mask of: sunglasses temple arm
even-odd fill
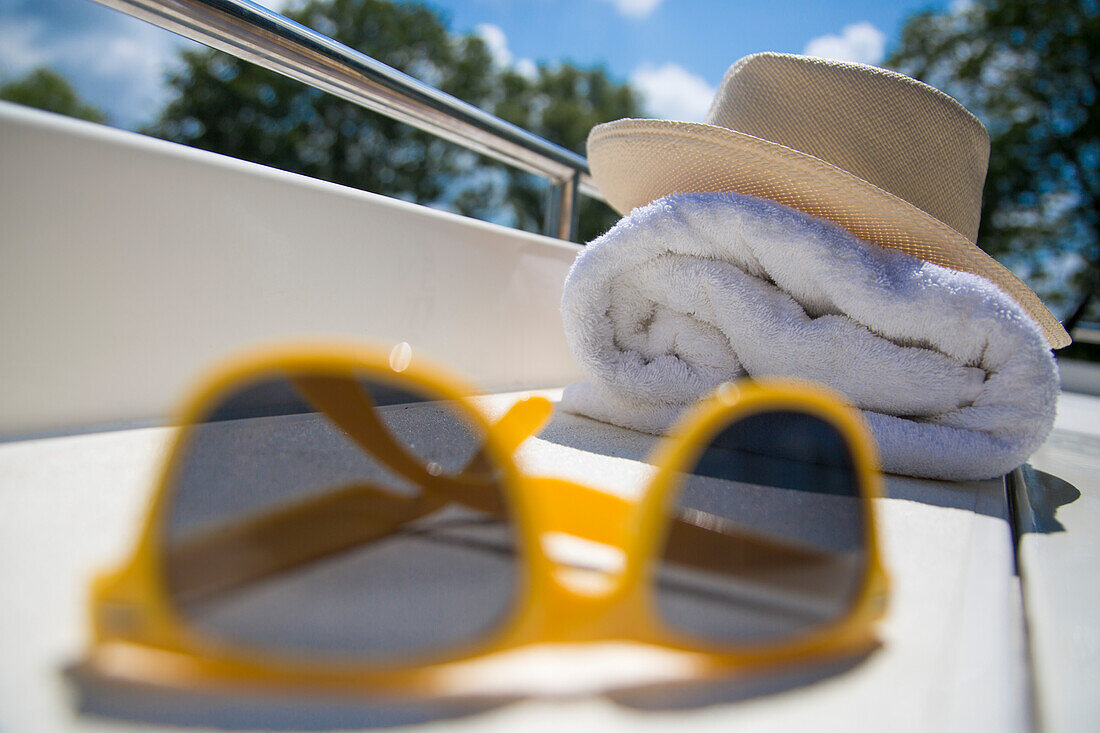
[[[249,584],[315,560],[390,536],[400,528],[446,505],[451,499],[438,493],[405,498],[366,484],[349,486],[173,544],[167,555],[167,569],[174,596],[182,602],[193,602]],[[747,577],[764,574],[774,583],[777,567],[816,567],[825,571],[826,555],[744,533],[734,534],[719,532],[678,519],[672,522],[664,559],[695,568]],[[632,504],[628,500],[558,479],[530,479],[529,484],[547,527],[603,544],[622,547],[626,539]]]
[[[503,509],[498,493],[491,480],[477,476],[487,468],[484,451],[478,452],[460,474],[451,476],[432,476],[420,460],[395,439],[377,415],[377,405],[353,378],[347,377],[337,379],[330,377],[316,378],[296,376],[289,379],[308,402],[348,435],[355,444],[393,471],[429,492],[443,495],[473,508],[492,513],[501,513]],[[514,427],[509,432],[514,436],[531,425],[541,410],[535,397],[528,406],[520,409],[515,419],[509,419],[510,412],[504,416]]]
[[[395,440],[377,417],[377,406],[368,394],[350,377],[342,378],[293,376],[289,379],[307,402],[323,414],[350,437],[358,446],[401,476],[419,485],[430,482],[432,478],[420,461]]]
[[[397,457],[386,464],[431,485],[431,490],[419,498],[402,497],[367,486],[350,486],[181,542],[170,550],[169,572],[176,595],[185,601],[223,592],[338,552],[386,537],[406,524],[435,510],[452,500],[501,513],[503,507],[480,502],[462,501],[462,487],[451,486],[440,492],[443,481],[426,473],[401,449],[374,416],[374,402],[352,381],[334,381],[298,378],[295,384],[307,399],[351,435],[359,447],[383,445],[394,450],[383,453]],[[533,397],[516,402],[494,426],[510,452],[544,424],[552,411],[552,404],[543,398]],[[483,456],[475,456],[467,470],[477,466]]]
[[[531,396],[520,400],[513,404],[505,414],[493,424],[492,429],[499,440],[505,453],[511,456],[524,440],[538,432],[548,421],[553,411],[553,404],[543,397]]]
[[[414,498],[399,496],[366,484],[349,486],[172,543],[167,554],[167,573],[174,597],[182,603],[196,602],[212,595],[223,593],[322,558],[390,535],[399,528],[440,508],[447,500],[436,495],[424,495]]]
[[[693,511],[690,519],[678,518],[670,522],[662,561],[717,574],[736,577],[745,581],[755,581],[776,589],[784,588],[802,595],[831,595],[838,582],[851,575],[850,564],[854,556],[851,552],[824,550],[788,540],[764,536],[737,526],[717,516]]]
[[[717,516],[698,511],[694,511],[670,520],[663,558],[667,561],[697,569],[746,579],[761,578],[772,584],[784,584],[783,571],[797,569],[799,573],[786,576],[799,590],[811,590],[817,586],[828,587],[833,581],[842,553],[822,550],[786,540],[769,537],[747,530]],[[569,534],[591,541],[623,548],[631,537],[635,504],[630,500],[564,480],[549,478],[529,478],[527,484],[531,487],[537,512],[545,519],[539,524],[549,531]]]
[[[489,486],[471,486],[482,483],[460,474],[457,480],[433,476],[395,440],[377,418],[375,404],[353,379],[294,377],[292,381],[305,398],[341,428],[359,445],[398,473],[424,487],[427,492],[416,500],[367,487],[351,487],[220,530],[172,549],[177,583],[197,594],[216,592],[388,535],[401,526],[452,501],[499,516],[503,511],[498,498]],[[623,546],[631,504],[627,500],[565,481],[532,478],[542,489],[535,492],[543,514],[560,531],[609,545]],[[741,532],[733,536],[675,519],[670,530],[668,560],[725,573],[734,569],[720,557],[741,556],[763,564],[806,562],[822,554]],[[516,402],[493,427],[506,450],[511,452],[544,424],[552,411],[552,403],[538,396]],[[209,573],[209,559],[247,555],[246,545],[273,547],[273,543],[264,541],[268,536],[296,537],[281,557],[272,552],[253,567],[227,566],[218,573]],[[318,532],[339,517],[352,523],[344,532]],[[365,494],[370,496],[363,504],[370,511],[349,511],[343,502],[363,501]],[[484,462],[483,452],[474,456],[464,474]],[[741,571],[751,570],[742,562]]]

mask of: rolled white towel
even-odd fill
[[[1052,427],[1059,382],[1054,358],[1036,324],[1003,292],[979,276],[951,270],[860,240],[834,224],[773,202],[730,193],[672,195],[635,210],[578,255],[566,282],[561,308],[569,346],[590,380],[567,387],[561,404],[565,410],[646,432],[663,433],[686,406],[721,383],[747,376],[779,375],[820,382],[840,392],[862,410],[878,443],[885,471],[940,479],[978,479],[1001,475],[1021,464],[1045,439]]]

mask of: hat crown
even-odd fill
[[[977,237],[983,186],[988,164],[989,136],[982,124],[956,100],[928,85],[894,72],[870,66],[788,54],[762,53],[743,58],[729,69],[716,95],[706,122],[777,143],[813,156],[868,181],[937,218],[973,242]]]

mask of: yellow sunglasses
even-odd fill
[[[880,562],[871,500],[880,490],[872,444],[857,414],[835,397],[811,386],[773,380],[727,385],[697,405],[654,450],[652,480],[636,501],[561,480],[523,475],[512,458],[517,447],[546,423],[553,405],[541,397],[522,398],[492,424],[476,406],[472,390],[430,366],[367,348],[313,345],[268,350],[237,359],[214,373],[186,404],[135,552],[121,567],[96,579],[91,600],[93,640],[84,666],[102,676],[175,687],[288,686],[420,695],[477,695],[462,666],[496,653],[536,644],[621,641],[663,647],[691,657],[698,674],[861,652],[874,644],[873,624],[884,612],[887,580]]]

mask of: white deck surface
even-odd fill
[[[0,328],[0,436],[25,435],[166,415],[199,370],[230,353],[260,342],[333,338],[391,345],[404,341],[492,392],[563,383],[581,377],[566,345],[559,309],[564,281],[578,246],[119,130],[0,102]]]
[[[1095,699],[1100,621],[1096,615],[1098,538],[1098,397],[1063,396],[1058,427],[1050,443],[1035,457],[1035,467],[1074,485],[1081,497],[1057,510],[1056,519],[1066,531],[1023,535],[1023,575],[1034,653],[1028,654],[1021,596],[1002,481],[955,484],[888,477],[888,497],[877,503],[886,561],[894,582],[890,611],[881,628],[882,648],[851,664],[691,687],[611,696],[583,692],[588,680],[621,663],[637,670],[646,660],[613,648],[518,658],[509,674],[560,693],[526,699],[464,717],[429,706],[393,708],[376,704],[322,703],[300,699],[207,701],[91,690],[83,706],[113,715],[82,713],[62,670],[79,658],[85,639],[85,596],[90,573],[120,558],[132,541],[168,428],[149,428],[0,443],[0,620],[0,731],[133,729],[133,718],[160,730],[168,722],[239,728],[285,727],[327,729],[414,723],[450,730],[666,729],[719,730],[1022,730],[1031,728],[1031,669],[1045,730],[1084,730],[1100,719]],[[641,459],[654,439],[560,413],[541,434],[520,448],[519,459],[531,472],[565,476],[620,493],[637,492],[649,470]]]
[[[1100,397],[1064,393],[1054,434],[1029,462],[1035,472],[1031,483],[1037,494],[1031,524],[1021,536],[1019,550],[1020,574],[1023,580],[1032,652],[1037,708],[1047,731],[1083,731],[1100,729],[1100,603],[1100,429]]]
[[[881,626],[881,648],[857,662],[678,689],[646,689],[614,697],[584,692],[603,677],[645,675],[664,660],[608,648],[521,655],[503,665],[508,678],[547,693],[466,716],[435,706],[323,702],[288,695],[275,700],[215,700],[96,688],[79,697],[63,671],[79,659],[86,641],[86,593],[92,572],[118,561],[132,543],[168,429],[145,428],[0,443],[0,732],[205,728],[355,729],[404,724],[426,730],[814,730],[1100,731],[1100,724],[1100,401],[1098,397],[1063,395],[1055,434],[1033,458],[1035,491],[1015,560],[1003,481],[954,484],[891,477],[878,507],[885,557],[894,582],[889,614]],[[0,154],[7,175],[0,182],[0,206],[6,226],[0,268],[0,429],[9,436],[163,415],[200,366],[247,343],[317,333],[391,343],[403,340],[494,390],[571,381],[577,374],[560,329],[558,302],[575,247],[151,139],[8,105],[0,105]],[[565,476],[615,492],[636,493],[649,471],[643,459],[653,438],[559,414],[542,434],[521,447],[518,458],[533,473]],[[1066,366],[1066,383],[1098,385],[1097,370]],[[117,216],[118,201],[126,202],[132,216]]]

